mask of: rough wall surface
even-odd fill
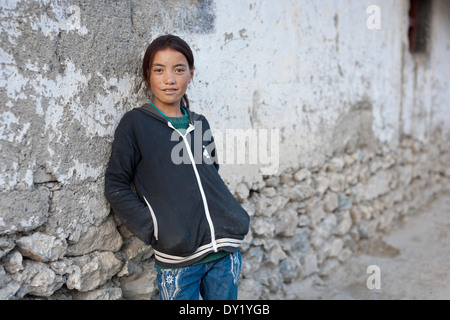
[[[196,75],[188,92],[193,110],[207,116],[218,137],[230,130],[244,129],[250,140],[252,132],[257,132],[259,159],[241,162],[224,157],[221,173],[236,197],[251,214],[251,228],[243,249],[240,298],[301,298],[301,289],[331,272],[340,262],[349,258],[361,239],[375,237],[388,228],[392,221],[417,209],[438,193],[449,188],[450,89],[448,79],[450,72],[450,5],[444,0],[433,1],[430,28],[430,52],[419,55],[408,52],[408,1],[376,1],[380,11],[380,29],[368,27],[370,1],[285,0],[277,1],[162,1],[2,0],[0,7],[0,149],[0,299],[50,298],[56,299],[149,299],[157,297],[151,248],[133,237],[115,217],[103,195],[104,172],[115,127],[123,114],[146,100],[141,75],[141,59],[148,43],[160,34],[173,33],[180,35],[190,43],[196,59]],[[233,143],[218,139],[219,153],[228,154]],[[269,133],[273,144],[261,144],[263,133]],[[249,142],[247,153],[255,151]],[[265,150],[270,157],[260,156]]]

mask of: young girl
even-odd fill
[[[194,57],[188,44],[176,35],[166,35],[155,39],[147,48],[143,61],[143,78],[151,95],[151,102],[125,113],[116,130],[110,158],[105,175],[105,195],[116,215],[134,235],[154,248],[158,285],[161,299],[198,299],[200,293],[204,300],[213,299],[237,299],[238,281],[241,263],[239,247],[249,227],[249,216],[232,195],[218,173],[219,167],[209,124],[205,117],[190,110],[186,90],[194,74]],[[180,150],[187,161],[179,161]],[[131,182],[135,187],[135,193],[130,186]]]

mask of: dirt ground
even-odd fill
[[[424,208],[419,211],[396,222],[393,228],[379,240],[367,243],[358,254],[341,266],[328,278],[307,293],[304,299],[342,300],[450,300],[450,193],[446,193],[433,200]],[[367,280],[375,277],[374,271],[367,272],[367,268],[373,264],[379,267],[379,279],[380,289],[368,289]]]

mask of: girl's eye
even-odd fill
[[[152,70],[155,72],[153,73],[162,73],[162,69],[157,68],[157,69]]]
[[[181,73],[182,73],[186,70],[183,68],[178,68],[174,70],[176,71],[174,72]]]

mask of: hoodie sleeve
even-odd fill
[[[105,173],[105,195],[111,206],[115,214],[132,233],[141,240],[148,245],[154,243],[153,230],[153,223],[149,209],[146,205],[135,193],[131,188],[131,184],[134,179],[134,171],[136,166],[140,159],[140,153],[133,140],[131,126],[129,116],[125,115],[116,129],[110,158]]]

